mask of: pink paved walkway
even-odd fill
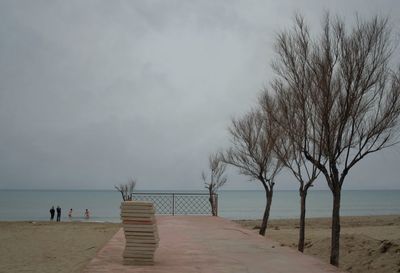
[[[278,243],[259,236],[255,231],[247,230],[232,222],[223,218],[207,216],[163,216],[157,218],[160,237],[160,244],[155,254],[155,266],[122,266],[122,254],[125,241],[122,229],[118,231],[110,241],[98,252],[96,256],[88,265],[84,272],[88,273],[103,272],[120,272],[183,273],[199,272],[204,273],[241,273],[245,272],[254,273],[286,273],[290,272],[303,273],[314,273],[339,272],[337,269],[314,258],[285,247],[280,247]]]

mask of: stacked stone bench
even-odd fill
[[[152,202],[136,201],[125,201],[121,203],[121,216],[126,242],[125,249],[123,253],[123,263],[126,265],[154,265],[154,253],[158,245],[159,239],[155,216],[155,211]]]

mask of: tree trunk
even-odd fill
[[[341,190],[339,187],[338,189],[334,189],[333,194],[333,206],[332,217],[331,238],[331,250],[330,263],[335,266],[339,266],[339,259],[340,227],[340,210],[341,194]]]
[[[261,227],[259,233],[260,235],[265,236],[265,234],[267,227],[269,216],[272,200],[273,195],[273,191],[272,189],[267,192],[266,193],[266,207],[265,209],[263,218]]]
[[[212,196],[212,214],[213,216],[217,216],[217,212],[216,197],[214,193]]]
[[[300,229],[299,230],[299,236],[298,249],[301,253],[302,252],[304,251],[305,233],[305,225],[306,205],[306,201],[307,191],[303,190],[300,191],[301,203],[300,221],[299,225]]]
[[[209,200],[211,208],[212,215],[214,216],[214,209],[212,197],[210,195]]]
[[[215,199],[214,193],[212,193],[211,189],[209,192],[209,200],[211,207],[212,216],[216,216],[216,212]]]

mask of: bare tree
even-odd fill
[[[259,111],[252,111],[239,120],[233,119],[229,131],[231,136],[232,146],[226,153],[222,154],[222,160],[227,163],[238,168],[241,174],[248,176],[253,180],[257,180],[263,185],[266,196],[266,204],[261,227],[259,233],[265,236],[271,206],[276,176],[282,168],[282,163],[276,156],[274,152],[274,147],[278,137],[278,132],[271,130],[269,120]]]
[[[392,70],[390,64],[393,49],[390,37],[390,29],[386,18],[374,17],[368,20],[358,19],[353,27],[347,29],[343,20],[339,18],[331,20],[329,14],[324,17],[322,34],[314,39],[306,32],[302,32],[304,20],[298,16],[293,29],[278,36],[277,54],[278,58],[273,66],[279,77],[276,83],[282,86],[281,90],[291,90],[296,103],[293,111],[304,112],[305,118],[309,126],[303,126],[304,139],[315,143],[317,154],[305,144],[303,153],[307,160],[317,167],[324,176],[332,193],[333,199],[330,264],[338,266],[339,262],[340,216],[341,189],[349,170],[367,155],[396,144],[397,128],[400,111],[400,69]],[[311,83],[304,92],[304,98],[297,94],[302,83],[301,77],[308,77],[307,82]],[[307,74],[302,74],[301,66],[306,67]]]
[[[227,179],[224,175],[226,168],[226,163],[222,162],[219,153],[214,153],[209,156],[209,161],[210,177],[207,181],[207,177],[204,171],[202,173],[202,178],[209,193],[209,201],[211,206],[212,214],[213,216],[217,216],[217,205],[216,194],[217,190],[221,187],[226,183]]]
[[[132,199],[132,194],[136,185],[136,183],[135,179],[131,178],[130,178],[128,182],[129,183],[117,185],[114,186],[117,191],[120,192],[122,197],[123,201],[131,201]]]
[[[308,162],[303,153],[305,145],[313,152],[313,155],[317,154],[317,148],[314,143],[303,137],[303,127],[307,124],[307,120],[302,117],[303,112],[297,111],[293,111],[295,101],[291,93],[281,89],[282,85],[276,86],[272,86],[279,91],[276,96],[272,98],[266,89],[260,98],[259,102],[263,110],[265,115],[268,115],[270,120],[273,121],[274,130],[278,131],[280,136],[277,140],[275,147],[275,153],[281,161],[284,167],[288,168],[299,183],[300,207],[299,230],[298,250],[304,252],[305,236],[306,199],[308,191],[313,185],[320,172],[316,166]],[[270,102],[275,101],[275,103]]]

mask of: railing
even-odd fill
[[[211,206],[209,200],[209,195],[206,193],[160,193],[142,192],[137,193],[132,193],[132,200],[150,201],[153,202],[156,210],[156,214],[171,215],[212,215]],[[219,195],[215,194],[216,211],[218,212],[218,196]]]

